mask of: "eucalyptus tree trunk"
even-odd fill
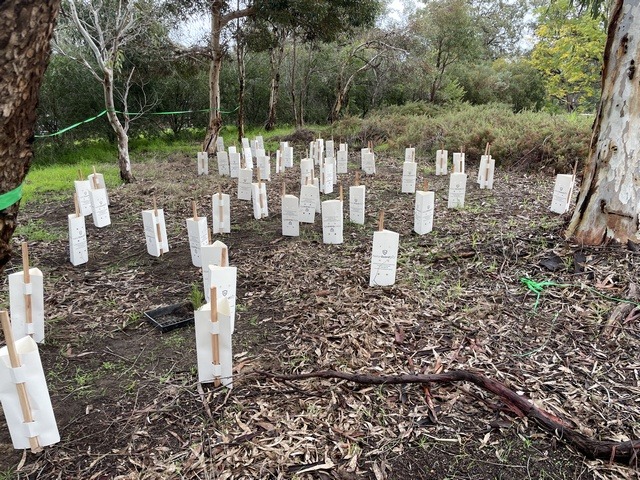
[[[13,191],[21,185],[29,170],[33,154],[31,146],[33,141],[38,95],[43,76],[47,66],[50,50],[50,42],[61,0],[42,1],[28,0],[5,0],[0,3],[0,195]],[[10,241],[15,229],[19,207],[19,201],[0,210],[0,272],[10,259],[11,250]]]
[[[238,142],[240,142],[245,135],[244,131],[245,123],[245,91],[246,79],[245,56],[245,47],[241,35],[240,20],[238,20],[236,32],[236,50],[238,74],[238,109],[237,118]]]
[[[123,126],[118,117],[115,111],[114,92],[114,83],[113,72],[110,68],[106,68],[104,72],[104,77],[102,81],[108,120],[116,136],[118,152],[118,162],[121,179],[126,183],[131,183],[136,180],[132,173],[128,144],[128,125]]]
[[[611,238],[621,242],[640,242],[639,226],[640,198],[640,111],[640,73],[637,69],[640,61],[640,33],[637,22],[640,17],[640,0],[616,0],[610,19],[604,57],[601,99],[594,125],[588,160],[584,170],[582,183],[576,207],[565,236],[581,244],[599,245]]]
[[[222,20],[222,13],[223,1],[219,0],[213,0],[211,4],[211,53],[212,57],[209,76],[209,95],[210,115],[208,129],[205,138],[204,146],[203,150],[212,153],[215,151],[217,138],[222,125],[220,94],[220,76],[223,58],[223,51],[221,42]]]
[[[296,128],[301,128],[302,123],[299,117],[299,114],[297,106],[296,83],[297,43],[296,35],[294,30],[292,41],[292,51],[290,81],[290,93],[291,99],[292,111],[294,122]]]
[[[278,30],[274,28],[274,33],[277,44],[270,49],[270,68],[271,72],[270,93],[268,112],[267,120],[265,124],[265,130],[274,130],[276,123],[278,98],[280,82],[280,70],[284,55],[284,49],[286,36],[286,32],[282,29]]]
[[[208,127],[203,146],[203,150],[213,153],[216,147],[216,141],[223,124],[220,107],[221,107],[220,92],[220,76],[224,54],[224,48],[221,37],[223,29],[230,21],[252,15],[256,12],[253,6],[252,6],[223,13],[228,6],[227,0],[212,0],[211,5],[211,31],[210,42],[211,62],[209,76],[209,86],[210,96],[209,101],[211,110]]]

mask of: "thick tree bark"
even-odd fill
[[[611,238],[624,243],[628,241],[640,242],[639,224],[640,198],[640,90],[640,74],[637,70],[640,63],[640,37],[636,20],[640,17],[640,0],[616,0],[609,25],[604,57],[601,100],[594,124],[589,156],[583,175],[582,183],[575,210],[565,236],[581,244],[599,245]]]
[[[38,93],[49,58],[51,38],[60,4],[60,0],[39,1],[29,0],[5,0],[0,3],[0,195],[10,191],[21,185],[29,170],[33,154],[31,146],[33,141]],[[10,241],[15,229],[19,206],[19,202],[0,211],[0,272],[9,260],[11,252]]]

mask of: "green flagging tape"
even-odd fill
[[[540,297],[545,287],[552,286],[564,287],[577,286],[582,287],[581,285],[567,284],[560,284],[550,281],[536,282],[523,276],[520,280],[529,290],[536,294],[536,301],[532,310],[535,312],[539,303]],[[640,308],[640,303],[632,300],[623,299],[607,295],[592,287],[585,287],[591,291],[604,298],[621,303],[627,303]]]
[[[22,195],[22,189],[23,185],[22,184],[10,191],[1,195],[0,196],[0,211],[5,209],[15,204],[21,199]]]
[[[33,137],[38,138],[43,138],[56,136],[66,132],[79,126],[83,124],[91,122],[99,118],[107,113],[107,110],[103,110],[102,112],[95,116],[74,124],[70,126],[64,128],[56,132],[50,134],[36,135]]]
[[[534,305],[533,310],[535,312],[539,303],[540,297],[544,289],[549,286],[556,286],[565,287],[570,285],[563,284],[559,284],[555,282],[550,281],[536,282],[523,276],[520,280],[529,290],[536,294],[536,301]]]
[[[76,123],[72,125],[50,134],[34,135],[35,138],[45,138],[60,135],[83,124],[91,122],[106,114],[109,111],[105,110],[95,116]],[[146,114],[151,115],[173,115],[191,113],[200,113],[213,111],[210,109],[202,109],[200,110],[188,110],[180,111],[158,112],[125,112],[114,110],[112,111],[116,113],[130,115],[142,115]],[[239,106],[230,111],[220,110],[220,113],[225,114],[229,114],[238,110]]]

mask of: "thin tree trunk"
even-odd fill
[[[238,142],[240,142],[245,135],[244,131],[245,123],[245,83],[246,79],[245,58],[245,50],[244,43],[241,37],[240,22],[238,19],[236,34],[236,52],[237,56],[238,78],[239,85],[238,98],[237,131],[238,129]]]
[[[0,166],[0,195],[12,191],[20,186],[29,170],[33,155],[31,145],[33,141],[38,95],[43,76],[47,66],[50,52],[50,42],[61,0],[44,2],[29,0],[5,0],[0,3],[0,93]],[[19,206],[17,202],[0,211],[0,273],[9,260],[11,253],[10,240],[15,230]]]
[[[128,135],[126,130],[121,123],[115,112],[113,76],[112,70],[108,69],[104,73],[103,87],[104,87],[105,104],[107,111],[107,116],[109,123],[113,130],[116,136],[118,152],[118,162],[121,179],[126,183],[131,183],[136,180],[132,173],[128,145]]]
[[[616,0],[611,16],[604,56],[601,99],[594,125],[589,157],[583,173],[583,179],[576,207],[565,236],[581,244],[599,245],[611,238],[624,243],[628,241],[639,242],[640,180],[640,88],[637,64],[640,59],[640,37],[637,33],[637,20],[640,16],[640,0]]]
[[[299,114],[297,106],[296,83],[296,73],[297,51],[297,39],[294,31],[292,41],[292,48],[291,71],[290,90],[292,110],[295,128],[301,128],[301,123],[299,118]]]
[[[271,82],[270,83],[270,95],[267,120],[265,124],[265,130],[269,131],[274,129],[276,124],[278,98],[280,82],[280,71],[281,65],[284,55],[284,45],[286,37],[286,33],[283,29],[279,30],[274,28],[274,32],[276,44],[270,51]]]

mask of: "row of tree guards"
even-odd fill
[[[0,350],[0,398],[15,448],[30,448],[35,451],[60,440],[37,347],[45,339],[43,277],[39,269],[29,267],[28,250],[25,242],[22,247],[23,271],[9,275],[11,321],[7,312],[0,312],[7,345]],[[199,382],[232,387],[232,336],[235,326],[237,268],[229,265],[228,246],[218,240],[212,242],[212,235],[231,232],[231,196],[219,189],[211,198],[211,229],[206,215],[199,215],[196,201],[192,202],[192,217],[186,219],[192,265],[202,270],[202,282],[206,303],[194,312],[198,376]],[[333,141],[319,138],[310,143],[305,157],[300,160],[300,196],[287,193],[284,180],[280,190],[282,230],[284,236],[296,237],[300,235],[300,224],[313,224],[317,214],[321,214],[324,244],[343,244],[344,208],[343,185],[338,182],[338,175],[348,173],[349,152],[347,143],[340,143],[335,151]],[[218,175],[237,178],[237,200],[252,202],[254,219],[258,220],[268,217],[267,184],[271,179],[271,155],[265,152],[262,137],[251,141],[243,139],[241,153],[232,146],[226,151],[222,139],[217,140]],[[109,203],[104,177],[94,170],[85,180],[80,171],[74,183],[74,213],[68,215],[70,261],[75,266],[88,262],[85,216],[91,215],[95,228],[110,226]],[[384,229],[384,211],[379,211],[377,229],[373,234],[369,281],[370,287],[394,285],[396,279],[399,233]],[[401,186],[402,193],[415,193],[414,230],[419,235],[430,233],[433,227],[435,192],[429,190],[427,179],[417,191],[417,165],[415,148],[407,147],[405,153]],[[467,178],[464,147],[452,155],[452,170],[449,174],[448,151],[442,148],[436,152],[435,175],[449,175],[448,208],[464,208]],[[154,197],[152,209],[141,211],[148,254],[159,257],[169,251],[164,211],[158,207]],[[355,184],[349,187],[349,222],[365,224],[366,187],[361,182],[361,171],[355,171]],[[565,214],[571,200],[575,178],[575,168],[573,174],[557,176],[550,210]],[[495,163],[488,143],[479,165],[477,182],[480,189],[493,189]],[[283,141],[275,155],[275,175],[294,167],[293,148]],[[373,145],[360,150],[360,170],[366,175],[376,175],[376,161]],[[209,173],[207,152],[199,152],[196,171],[203,176]],[[332,194],[337,183],[339,198],[322,200],[321,195]]]

